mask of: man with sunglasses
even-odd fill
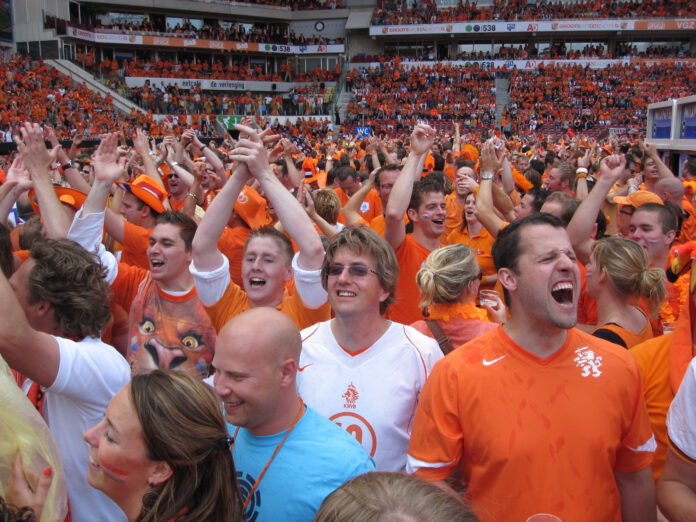
[[[335,315],[334,319],[316,324],[302,331],[303,347],[298,370],[298,389],[306,403],[352,434],[373,458],[379,471],[404,471],[406,463],[406,454],[412,421],[420,391],[435,362],[443,357],[436,341],[407,326],[387,320],[382,316],[394,299],[399,267],[394,252],[385,239],[367,227],[347,227],[329,241],[321,277]]]

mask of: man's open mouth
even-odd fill
[[[573,296],[574,288],[572,283],[568,282],[559,282],[554,285],[551,292],[552,296],[557,303],[562,304],[572,304],[573,300]]]

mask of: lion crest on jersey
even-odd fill
[[[591,376],[596,378],[601,375],[602,357],[595,355],[594,351],[586,347],[575,349],[576,356],[574,360],[575,364],[582,370],[581,377],[586,377]]]
[[[356,402],[359,398],[359,394],[357,389],[351,382],[347,388],[346,392],[342,396],[346,401],[344,405],[345,408],[356,409]]]

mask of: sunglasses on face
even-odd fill
[[[349,274],[353,277],[366,277],[370,273],[377,275],[379,274],[376,271],[364,265],[360,264],[355,264],[347,266],[337,263],[328,265],[326,273],[330,276],[340,276],[346,268]]]

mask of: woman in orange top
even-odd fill
[[[420,306],[428,319],[414,322],[411,326],[428,336],[437,339],[445,353],[497,327],[497,322],[504,322],[506,315],[505,307],[500,300],[496,307],[478,308],[475,303],[479,291],[480,279],[482,274],[473,251],[465,245],[454,244],[432,251],[415,277],[421,296]],[[489,322],[489,312],[496,322]],[[438,324],[434,327],[428,321],[433,321]],[[441,328],[441,333],[437,331],[437,327]],[[444,333],[446,340],[441,338]]]
[[[649,261],[644,249],[635,241],[617,237],[607,237],[595,242],[586,269],[588,294],[597,300],[598,318],[597,322],[599,326],[592,334],[628,348],[654,337],[649,318],[638,305],[639,298],[645,298],[649,304],[650,313],[656,316],[667,293],[664,270],[648,267]]]
[[[183,372],[158,369],[150,373],[135,375],[130,383],[120,390],[110,402],[103,420],[83,435],[89,446],[88,483],[114,500],[125,513],[129,521],[192,521],[237,522],[243,520],[243,511],[230,450],[231,443],[217,398],[212,390],[198,379]]]
[[[482,287],[486,289],[493,289],[497,281],[497,272],[493,263],[492,248],[495,239],[490,233],[476,217],[476,206],[474,193],[470,193],[465,200],[462,223],[461,227],[452,231],[446,238],[445,243],[448,244],[460,243],[466,245],[474,251],[477,261],[483,272]]]

